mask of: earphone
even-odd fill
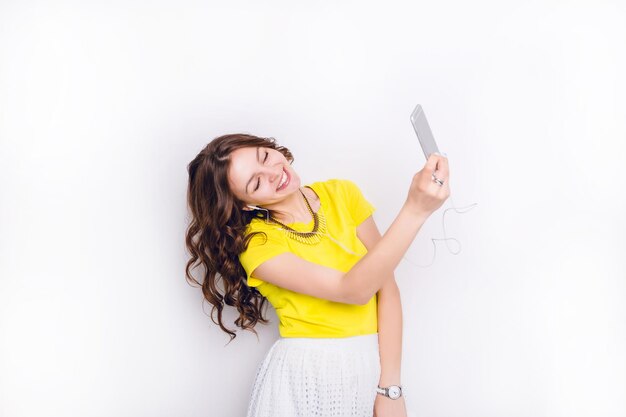
[[[430,263],[425,265],[416,263],[407,258],[404,254],[403,259],[413,265],[421,268],[425,268],[430,266],[434,264],[436,258],[437,252],[437,248],[436,241],[444,241],[447,248],[449,252],[453,255],[458,255],[462,251],[461,244],[459,240],[453,237],[447,237],[445,225],[445,217],[446,213],[450,210],[454,210],[457,214],[462,214],[474,208],[479,203],[474,203],[467,206],[461,208],[457,208],[453,201],[451,197],[449,197],[450,203],[453,206],[444,210],[442,218],[442,222],[443,238],[430,238],[433,245],[434,250],[432,259]],[[453,251],[448,243],[449,240],[455,241],[458,246],[458,251]]]
[[[458,255],[462,250],[460,241],[453,237],[448,237],[447,234],[445,224],[445,217],[448,211],[453,210],[458,214],[463,214],[477,206],[479,203],[473,203],[465,207],[457,208],[450,195],[448,199],[452,207],[445,209],[442,216],[441,222],[444,238],[430,238],[434,250],[432,259],[430,263],[425,265],[421,265],[414,262],[407,258],[405,254],[402,258],[406,261],[417,267],[424,268],[428,267],[434,264],[437,253],[437,248],[436,241],[444,241],[449,253],[453,255]],[[458,246],[458,251],[453,251],[448,243],[449,240],[455,241]],[[447,158],[448,156],[445,152],[441,154]]]
[[[266,210],[262,208],[257,206],[252,205],[248,205],[246,206],[252,209],[262,210]]]

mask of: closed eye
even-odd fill
[[[253,191],[259,190],[258,189],[260,185],[260,177],[257,181],[257,184]],[[269,154],[266,150],[265,152],[265,156],[263,160],[263,163],[265,163],[268,157]]]

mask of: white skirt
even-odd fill
[[[304,417],[317,416],[372,417],[377,385],[380,377],[380,362],[377,333],[367,335],[344,338],[280,338],[272,346],[258,368],[248,408],[247,417]]]

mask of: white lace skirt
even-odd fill
[[[247,417],[302,417],[319,416],[372,417],[377,385],[380,374],[380,361],[377,334],[343,338],[281,338],[275,342],[258,368],[248,409]]]

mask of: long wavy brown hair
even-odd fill
[[[242,133],[223,135],[212,140],[187,166],[189,176],[187,199],[191,217],[186,233],[186,246],[191,256],[186,265],[186,280],[193,286],[200,286],[204,297],[212,306],[210,317],[214,323],[230,336],[230,342],[236,337],[236,333],[224,325],[222,313],[225,305],[236,307],[240,315],[233,323],[244,330],[249,330],[257,334],[253,327],[258,323],[269,323],[265,316],[267,299],[255,288],[247,285],[247,275],[237,256],[246,249],[250,240],[257,232],[245,235],[246,226],[256,217],[264,217],[266,212],[258,210],[247,211],[242,209],[245,204],[231,192],[227,175],[230,164],[230,154],[237,149],[247,147],[266,147],[274,149],[282,153],[291,164],[294,159],[290,151],[286,148],[277,144],[273,137],[264,138]],[[201,265],[203,277],[202,284],[192,276],[192,271]]]

